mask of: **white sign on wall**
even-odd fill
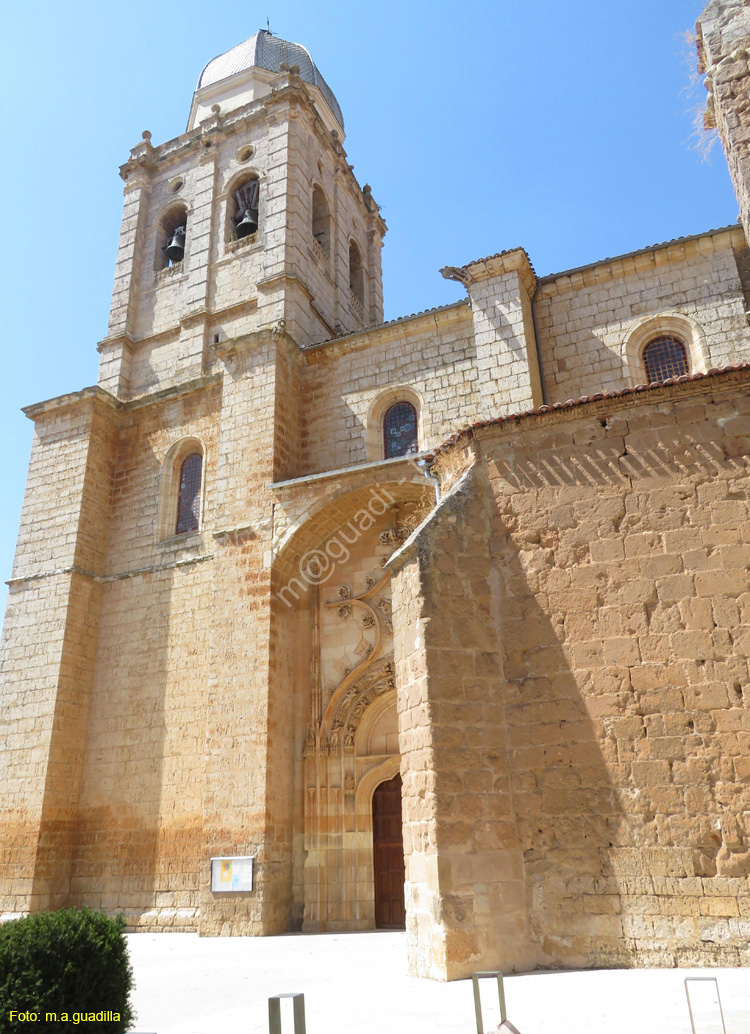
[[[228,892],[248,892],[253,890],[253,856],[240,856],[236,857],[214,857],[210,859],[211,865],[211,891],[215,893]]]

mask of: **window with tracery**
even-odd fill
[[[197,530],[199,526],[201,478],[202,474],[202,455],[197,452],[189,455],[185,458],[180,467],[176,526],[176,534]]]
[[[408,402],[402,401],[396,403],[387,410],[383,422],[384,446],[384,454],[386,459],[402,456],[418,452],[417,418],[416,409]]]
[[[662,336],[650,342],[643,351],[643,358],[648,383],[665,381],[667,378],[683,376],[689,372],[687,353],[684,345],[678,338],[671,336]]]

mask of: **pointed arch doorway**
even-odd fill
[[[375,924],[378,929],[405,929],[405,912],[404,889],[405,874],[401,806],[402,780],[398,773],[391,779],[379,784],[372,797]]]

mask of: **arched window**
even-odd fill
[[[349,250],[349,284],[352,297],[358,303],[360,308],[364,309],[364,271],[361,252],[356,242],[351,240]]]
[[[162,216],[159,221],[154,267],[156,271],[172,266],[178,265],[182,262],[185,252],[188,214],[187,207],[183,204],[179,203],[171,206]]]
[[[646,371],[647,383],[661,382],[669,378],[681,376],[689,372],[686,348],[680,340],[673,336],[661,336],[648,343],[643,352],[643,360]]]
[[[386,413],[383,421],[384,455],[386,459],[418,452],[417,421],[417,415],[414,407],[410,402],[400,401],[390,407]]]
[[[197,530],[199,526],[201,481],[202,471],[202,455],[197,451],[187,456],[183,461],[180,468],[177,507],[176,534]]]
[[[259,225],[260,184],[256,173],[249,173],[235,183],[229,191],[227,210],[227,230],[226,237],[227,241],[236,241],[251,238],[255,239]]]
[[[320,186],[316,185],[313,187],[312,204],[312,231],[313,237],[326,256],[330,258],[330,212],[325,194]]]

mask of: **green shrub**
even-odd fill
[[[129,999],[133,976],[124,935],[125,917],[112,918],[89,909],[66,909],[38,914],[0,924],[0,1034],[16,1033],[85,1031],[106,1034],[127,1031],[134,1017]],[[37,1013],[37,1018],[21,1022],[13,1013]],[[98,1013],[105,1013],[97,1019],[81,1017]]]

